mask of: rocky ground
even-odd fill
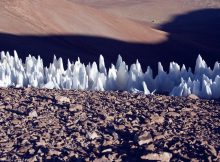
[[[163,161],[187,161],[191,160],[220,161],[220,103],[217,101],[211,101],[196,99],[194,96],[186,98],[180,97],[157,96],[138,94],[131,94],[127,92],[102,92],[80,91],[72,90],[68,91],[41,89],[18,89],[9,88],[5,89],[0,89],[0,161],[32,161],[87,161],[104,162],[111,161],[146,161],[150,160]]]

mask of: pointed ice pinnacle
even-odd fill
[[[158,62],[158,74],[165,72],[164,71],[163,67],[161,63],[162,62]]]
[[[99,68],[100,72],[105,74],[106,76],[107,72],[105,65],[104,58],[101,54],[99,60]]]
[[[86,66],[82,63],[81,63],[79,58],[75,63],[72,63],[68,60],[67,70],[64,69],[62,58],[57,59],[55,55],[52,62],[48,68],[43,66],[43,61],[38,55],[37,59],[29,55],[26,59],[24,65],[15,50],[13,57],[7,52],[2,51],[0,61],[0,87],[7,87],[11,86],[22,87],[35,87],[44,88],[71,89],[94,90],[124,90],[136,92],[144,92],[145,94],[149,94],[156,89],[157,92],[167,92],[175,96],[185,96],[193,94],[203,98],[220,98],[220,65],[217,61],[214,66],[213,70],[209,67],[199,54],[197,59],[195,69],[195,73],[192,72],[191,68],[187,71],[184,64],[181,69],[177,63],[173,62],[170,63],[169,72],[165,72],[161,63],[158,63],[158,74],[154,79],[152,69],[148,66],[146,72],[142,72],[141,65],[138,60],[129,68],[119,55],[116,65],[112,64],[108,72],[105,66],[104,57],[100,54],[99,63],[99,68],[95,62],[91,66],[90,64]]]
[[[150,91],[149,91],[145,82],[142,82],[143,87],[144,91],[145,96],[146,95],[150,94]]]
[[[118,90],[125,90],[127,89],[127,85],[129,76],[128,72],[126,68],[126,65],[123,61],[119,66],[117,73],[116,83],[117,85]]]
[[[116,65],[116,68],[118,71],[119,67],[123,61],[122,62],[122,58],[119,54],[118,57]]]

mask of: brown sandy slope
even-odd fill
[[[160,42],[166,39],[165,34],[152,29],[129,20],[124,19],[109,15],[95,9],[75,4],[67,0],[55,0],[51,1],[45,0],[40,0],[36,1],[32,0],[10,0],[6,1],[0,1],[0,13],[1,17],[0,22],[0,32],[10,33],[17,34],[34,34],[38,35],[59,34],[74,34],[92,36],[99,36],[117,39],[120,40],[133,41],[151,43]]]
[[[190,42],[193,46],[197,46],[200,48],[210,48],[214,49],[219,50],[219,41],[218,37],[220,36],[218,28],[220,27],[220,22],[219,24],[220,17],[220,1],[216,0],[135,0],[137,1],[129,0],[124,1],[122,0],[109,1],[103,0],[97,0],[93,1],[87,0],[82,1],[80,0],[69,0],[75,2],[96,8],[115,15],[131,19],[143,24],[154,27],[167,32],[173,37],[179,41]],[[218,11],[208,13],[212,9],[219,9]]]
[[[153,26],[161,25],[161,24],[166,22],[168,21],[174,16],[195,10],[199,9],[212,8],[220,8],[220,2],[217,0],[116,0],[112,1],[102,0],[71,0],[69,1],[75,2],[86,5],[103,10],[109,13],[128,18],[139,21],[144,22]]]
[[[219,120],[220,110],[220,102],[202,100],[190,98],[159,96],[148,96],[141,94],[131,94],[127,92],[95,92],[70,90],[66,91],[60,90],[34,89],[0,89],[0,161],[51,161],[103,162],[118,161],[130,162],[128,161],[139,162],[153,160],[166,162],[171,161],[220,161],[220,136],[219,132],[220,126]]]

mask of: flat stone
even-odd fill
[[[13,122],[11,123],[16,124],[21,124],[21,120],[15,119],[11,121]]]
[[[38,161],[37,156],[34,156],[29,159],[28,158],[28,162],[34,162]]]
[[[111,162],[109,159],[104,156],[101,158],[96,159],[92,162]]]
[[[217,156],[217,152],[215,148],[211,145],[208,145],[208,148],[212,155],[216,157]]]
[[[181,115],[179,113],[175,112],[168,112],[167,115],[170,116],[175,117],[179,117]]]
[[[58,103],[70,103],[70,99],[68,97],[62,96],[56,96],[55,99]]]
[[[34,111],[36,110],[32,111],[29,113],[29,117],[33,118],[34,117],[38,117],[38,115],[36,111]]]
[[[40,140],[40,141],[36,143],[38,147],[39,146],[46,146],[46,144],[44,140]]]
[[[182,111],[185,112],[189,112],[194,110],[191,108],[183,108]]]
[[[29,148],[30,147],[26,147],[24,146],[20,148],[19,147],[18,153],[23,155],[24,154],[28,152]]]
[[[114,116],[107,116],[107,120],[109,121],[113,121],[114,120]]]
[[[171,112],[175,111],[175,108],[170,108],[169,106],[168,110]]]
[[[0,161],[7,161],[7,158],[5,157],[0,157]]]
[[[0,109],[4,109],[5,107],[5,105],[0,105]]]
[[[125,128],[125,126],[123,125],[119,125],[118,128],[120,130],[124,130]]]
[[[28,150],[29,154],[33,155],[35,153],[35,149],[30,149]]]
[[[106,149],[101,152],[104,153],[112,152],[112,149],[110,148]]]
[[[50,149],[48,154],[49,156],[56,155],[58,156],[62,153],[60,151]]]
[[[196,100],[196,99],[200,99],[199,98],[198,96],[194,94],[190,94],[188,97],[188,98]]]
[[[169,162],[172,157],[172,154],[167,152],[163,152],[161,153],[157,154],[159,153],[152,153],[145,155],[141,156],[141,159],[146,160],[154,160],[166,162]]]
[[[154,151],[155,149],[155,148],[154,144],[151,144],[147,146],[146,149],[150,151]]]
[[[164,117],[162,116],[157,115],[153,115],[150,117],[152,122],[154,123],[163,124],[164,122]]]
[[[91,132],[93,133],[88,133],[88,138],[93,140],[94,139],[99,138],[99,135],[95,132]]]
[[[78,104],[76,105],[71,105],[69,109],[70,113],[71,112],[79,111],[83,109],[83,105]]]
[[[142,133],[138,138],[138,144],[141,145],[147,144],[153,141],[153,139],[150,133],[150,132],[145,131],[145,132]]]
[[[156,135],[158,136],[154,137],[155,140],[164,139],[165,139],[165,136],[163,135]]]
[[[103,146],[109,146],[113,145],[114,141],[112,140],[105,140],[103,144]]]

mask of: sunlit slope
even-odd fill
[[[124,18],[120,18],[116,16],[112,16],[103,12],[86,6],[78,5],[67,0],[52,0],[54,1],[42,0],[35,1],[33,0],[11,0],[7,1],[0,1],[0,13],[1,17],[0,22],[0,32],[4,32],[16,34],[34,34],[38,35],[59,34],[73,34],[95,36],[99,36],[117,39],[127,41],[133,41],[149,43],[153,43],[162,41],[166,39],[166,34],[164,33],[158,32],[148,27],[132,21],[128,20]]]
[[[195,10],[201,9],[214,8],[220,8],[220,2],[217,0],[116,0],[112,1],[102,0],[70,0],[70,1],[100,9],[105,11],[106,12],[119,16],[129,18],[134,20],[143,22],[151,25],[154,26],[160,25],[167,22],[168,21],[174,16]]]

